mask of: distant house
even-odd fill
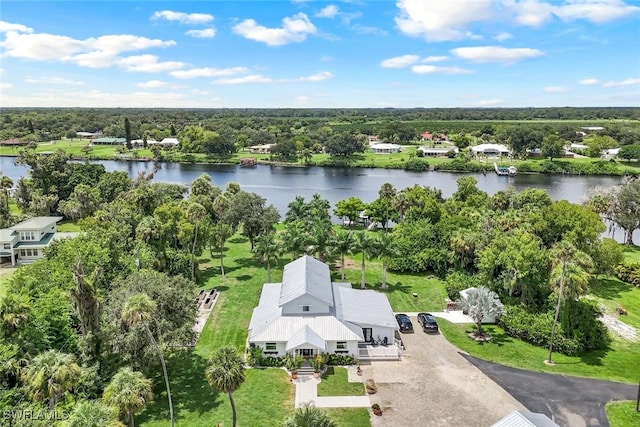
[[[472,152],[477,155],[483,155],[487,157],[496,157],[507,156],[510,154],[510,150],[506,146],[499,144],[481,144],[474,146],[470,147]]]
[[[401,150],[401,146],[396,144],[388,143],[380,143],[382,144],[377,144],[370,147],[370,151],[373,153],[378,154],[382,154],[399,153]]]
[[[56,223],[64,218],[61,217],[34,217],[8,228],[4,229],[0,229],[0,263],[10,262],[12,266],[19,264],[26,264],[44,257],[43,249],[47,247],[53,240],[70,237],[75,237],[78,233],[63,233],[57,232]]]
[[[332,283],[328,264],[306,255],[285,266],[281,283],[264,283],[258,306],[253,311],[249,326],[248,344],[252,347],[261,348],[266,356],[301,355],[309,358],[321,353],[338,354],[347,354],[362,358],[369,356],[367,346],[374,344],[385,350],[383,357],[396,359],[400,356],[394,339],[397,328],[397,323],[386,295],[376,291],[352,289],[350,283]]]
[[[569,149],[570,151],[575,152],[585,152],[589,148],[588,146],[583,144],[571,143]]]
[[[613,159],[617,158],[618,154],[619,154],[620,148],[609,148],[611,149],[606,149],[602,151],[601,156],[602,159],[607,160]]]
[[[368,142],[370,146],[382,143],[382,141],[379,137],[378,135],[368,135]]]
[[[77,132],[76,131],[76,136],[86,139],[92,139],[101,137],[103,135],[101,131],[95,132],[96,133],[81,131]]]
[[[449,153],[452,152],[458,155],[459,151],[458,147],[454,146],[448,147],[428,147],[420,146],[416,151],[421,152],[424,157],[449,157]]]
[[[421,134],[423,140],[428,141],[432,141],[434,137],[434,136],[432,133],[428,132],[423,132],[422,135]]]
[[[91,139],[91,143],[95,145],[121,145],[126,143],[126,139],[124,138],[108,137],[102,137],[98,138]]]
[[[261,145],[256,145],[249,147],[249,152],[255,154],[270,154],[271,152],[272,147],[276,145],[277,144],[265,144]]]
[[[162,141],[158,142],[158,145],[165,147],[178,146],[179,144],[179,140],[175,137],[165,137]]]

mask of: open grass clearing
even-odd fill
[[[589,297],[595,299],[604,309],[605,313],[618,318],[622,322],[634,327],[640,331],[640,289],[639,289],[628,283],[623,282],[615,277],[606,277],[598,280],[596,284],[591,286]],[[619,315],[615,310],[621,306],[628,313],[625,315]]]
[[[640,265],[640,246],[634,246],[624,245],[624,251],[625,261],[630,262],[639,263]]]
[[[365,395],[364,383],[348,382],[348,372],[346,368],[330,366],[322,376],[321,381],[318,385],[318,396],[360,396]]]
[[[640,353],[640,343],[631,343],[620,340],[614,340],[608,350],[593,351],[580,356],[567,356],[554,352],[553,357],[556,366],[547,366],[544,362],[548,357],[548,349],[535,346],[509,336],[499,327],[494,325],[487,325],[483,328],[493,337],[489,342],[481,343],[471,340],[468,335],[476,327],[468,324],[453,324],[440,318],[439,323],[440,331],[444,334],[448,341],[462,350],[478,358],[507,366],[534,371],[602,379],[630,383],[635,383],[640,377],[640,365],[637,358]]]
[[[616,402],[610,402],[606,405],[605,409],[610,426],[611,427],[640,427],[640,412],[636,412],[636,402],[632,401],[618,401]]]

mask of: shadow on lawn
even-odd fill
[[[477,345],[483,345],[488,344],[495,345],[499,347],[503,346],[507,343],[513,343],[513,338],[503,332],[498,332],[494,327],[487,325],[483,325],[482,329],[483,333],[487,334],[492,338],[486,342],[480,341],[476,341]],[[468,335],[477,331],[477,328],[474,326],[466,329],[464,334]]]
[[[192,351],[185,351],[171,357],[167,361],[167,367],[172,394],[175,420],[179,423],[182,411],[202,414],[210,411],[221,403],[216,401],[219,393],[212,388],[205,378],[204,373],[208,364],[204,358]],[[159,373],[153,377],[154,385],[154,398],[141,415],[135,418],[138,424],[153,420],[169,422],[170,416],[164,381],[160,368],[158,368]]]
[[[633,288],[633,285],[618,280],[607,278],[601,278],[593,285],[589,288],[591,293],[596,296],[608,300],[613,300],[621,298],[621,292],[626,292]]]
[[[616,351],[610,348],[612,347],[608,347],[605,349],[599,350],[595,350],[582,354],[580,357],[581,362],[587,365],[592,366],[603,366],[602,359],[611,351]]]
[[[383,289],[379,288],[378,290],[382,292],[390,293],[393,292],[399,292],[404,293],[406,294],[411,292],[412,288],[408,285],[404,285],[403,283],[399,281],[395,283],[387,282],[388,287],[387,289]]]

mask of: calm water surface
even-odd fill
[[[333,207],[337,201],[353,196],[358,197],[367,203],[376,199],[382,183],[391,183],[398,190],[416,184],[439,188],[446,198],[456,191],[456,180],[462,176],[473,176],[478,182],[478,187],[490,195],[512,186],[518,191],[531,187],[545,189],[553,200],[565,199],[574,203],[580,203],[587,199],[590,190],[598,186],[609,187],[619,185],[621,181],[620,177],[601,176],[527,175],[519,175],[515,177],[502,177],[492,173],[475,173],[465,174],[441,172],[413,172],[391,169],[296,167],[273,167],[259,164],[256,168],[241,168],[235,165],[225,166],[201,164],[160,163],[154,179],[158,181],[188,185],[203,173],[210,174],[213,184],[223,187],[230,182],[238,182],[243,190],[257,193],[264,197],[284,214],[289,203],[299,194],[309,200],[316,192],[329,201]],[[133,179],[141,172],[151,172],[154,167],[154,162],[101,161],[108,171],[126,171]],[[26,168],[12,164],[14,158],[0,157],[0,171],[15,181],[28,174]],[[640,243],[640,236],[636,236],[636,241]]]

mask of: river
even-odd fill
[[[283,167],[260,165],[254,168],[244,168],[234,165],[161,163],[153,179],[160,182],[178,183],[187,185],[203,173],[210,174],[213,184],[223,188],[228,182],[237,182],[243,190],[257,193],[264,197],[284,215],[290,202],[299,194],[309,200],[316,192],[329,201],[333,208],[337,201],[353,196],[360,198],[367,203],[376,199],[382,183],[390,183],[398,190],[416,184],[439,188],[445,197],[451,196],[456,190],[456,180],[462,176],[473,176],[478,182],[478,188],[492,195],[511,186],[519,191],[531,187],[545,189],[553,200],[567,200],[574,203],[580,203],[587,199],[590,190],[598,186],[610,187],[621,184],[621,178],[610,176],[525,175],[510,177],[499,176],[494,173],[470,173],[466,174],[442,172],[412,172],[394,169],[307,167]],[[134,179],[139,173],[153,170],[154,162],[100,161],[108,171],[124,170]],[[0,157],[0,171],[17,182],[20,177],[28,174],[24,166],[15,166],[11,157]],[[640,245],[640,233],[636,233],[634,241]],[[617,238],[621,239],[622,233],[618,232]]]

